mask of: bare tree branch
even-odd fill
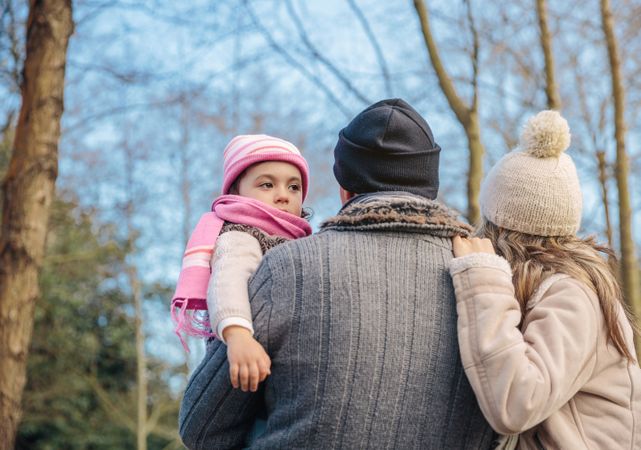
[[[478,89],[479,67],[479,34],[475,24],[472,9],[471,0],[465,0],[467,14],[467,18],[472,36],[473,45],[471,57],[473,77],[472,78],[473,96],[471,109],[474,111],[478,111]]]
[[[554,61],[552,47],[552,39],[549,31],[548,22],[547,7],[546,0],[536,0],[536,8],[539,25],[540,37],[540,42],[544,56],[544,69],[546,80],[546,87],[547,105],[549,109],[559,110],[561,107],[561,102],[555,77]]]
[[[173,442],[182,442],[176,429],[168,430],[158,424],[160,419],[164,414],[173,413],[172,415],[177,416],[178,412],[178,407],[176,402],[166,401],[154,405],[154,409],[150,415],[147,424],[147,430],[150,434],[162,437]]]
[[[159,108],[174,105],[178,102],[178,99],[173,98],[167,100],[121,105],[91,114],[84,117],[76,122],[66,126],[63,130],[63,134],[67,134],[78,131],[86,126],[95,125],[97,120],[120,114],[127,113],[139,109],[145,110],[143,109]]]
[[[118,407],[115,402],[112,401],[109,394],[104,390],[94,373],[90,376],[87,376],[86,379],[88,383],[92,388],[98,399],[103,409],[113,420],[133,433],[136,433],[135,421],[124,411]]]
[[[391,97],[393,92],[392,88],[391,79],[385,58],[379,43],[367,19],[357,4],[355,0],[348,0],[348,3],[361,24],[376,54],[377,58],[383,77],[385,85],[385,90],[388,97]]]
[[[372,102],[351,83],[349,79],[316,48],[310,40],[300,18],[296,12],[291,1],[292,0],[287,0],[286,5],[289,13],[299,33],[301,40],[308,49],[314,58],[321,62],[352,94],[365,104],[368,105]]]
[[[16,112],[15,110],[9,110],[6,115],[6,118],[4,122],[5,123],[0,126],[0,140],[4,139],[8,134],[13,125],[13,123],[15,118]]]
[[[434,39],[429,21],[429,13],[423,0],[414,0],[414,5],[418,15],[423,33],[423,37],[428,51],[431,62],[438,79],[439,84],[451,108],[461,123],[466,123],[469,121],[470,109],[463,101],[458,94],[454,85],[442,61],[438,48]]]
[[[22,30],[24,24],[18,24],[12,0],[6,0],[3,2],[2,13],[0,19],[0,26],[1,24],[0,33],[6,35],[8,39],[8,52],[11,58],[11,64],[7,64],[7,68],[2,68],[1,71],[8,76],[12,86],[12,91],[18,93],[20,90],[20,86],[22,78],[20,71],[23,63],[22,59],[23,57],[22,44],[18,34],[18,30]],[[4,28],[4,22],[6,16],[7,24],[6,31]]]
[[[604,151],[597,151],[598,169],[598,179],[600,184],[602,200],[604,208],[604,213],[606,224],[606,235],[609,247],[613,248],[613,238],[612,227],[610,217],[610,209],[608,183],[609,178],[608,173],[608,166]]]
[[[289,64],[300,72],[304,76],[325,93],[325,94],[336,107],[348,118],[352,116],[350,110],[342,103],[325,83],[317,76],[310,71],[302,64],[294,58],[280,45],[276,41],[273,37],[257,18],[249,3],[249,0],[245,0],[244,4],[248,13],[254,24],[274,50],[278,52]]]
[[[456,117],[464,129],[468,141],[469,157],[469,164],[467,182],[467,195],[468,207],[467,218],[470,223],[477,223],[480,218],[480,208],[478,200],[483,172],[483,157],[485,150],[481,140],[478,110],[478,35],[473,31],[474,48],[472,56],[473,74],[473,102],[470,108],[461,98],[456,91],[454,84],[441,59],[439,51],[433,36],[429,20],[429,13],[424,0],[414,0],[414,4],[419,20],[422,33],[429,57],[439,82],[440,87]],[[471,7],[468,2],[468,15],[470,19],[470,27],[474,30],[474,22],[471,18]]]

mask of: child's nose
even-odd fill
[[[284,202],[288,201],[288,195],[287,188],[285,187],[279,187],[276,191],[276,201],[279,202]]]

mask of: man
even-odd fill
[[[256,393],[234,390],[230,385],[224,345],[217,340],[210,345],[204,362],[196,370],[185,393],[180,414],[180,434],[189,449],[237,448],[247,444],[252,448],[380,448],[419,449],[490,448],[494,434],[483,418],[461,366],[457,342],[455,298],[447,268],[451,255],[451,237],[468,234],[469,227],[457,221],[453,213],[437,202],[439,148],[427,123],[411,106],[399,98],[376,103],[359,114],[340,132],[335,151],[334,173],[339,185],[343,206],[338,215],[326,221],[316,235],[277,246],[267,253],[249,285],[256,338],[264,345],[272,361],[271,374]],[[267,411],[265,429],[250,442],[246,439],[260,410]]]

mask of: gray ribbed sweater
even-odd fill
[[[490,449],[493,433],[482,416],[462,368],[457,344],[455,303],[452,283],[447,271],[451,253],[450,235],[466,232],[442,206],[415,196],[399,199],[390,195],[356,200],[343,208],[340,215],[327,222],[320,234],[280,245],[268,252],[250,283],[250,296],[256,336],[272,358],[272,374],[255,394],[231,389],[224,343],[212,342],[201,365],[195,371],[186,390],[180,412],[180,435],[190,449],[238,448],[250,444],[245,441],[258,412],[264,407],[267,412],[266,430],[251,443],[251,449],[294,448]]]

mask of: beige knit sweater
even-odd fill
[[[224,343],[223,331],[227,326],[239,325],[254,333],[247,289],[248,282],[260,263],[265,252],[269,249],[288,240],[281,237],[267,235],[257,228],[241,224],[235,224],[227,222],[224,226],[220,235],[217,240],[215,249],[211,262],[212,271],[207,292],[207,304],[212,328]]]
[[[528,310],[520,330],[521,313],[514,294],[509,263],[498,255],[474,254],[452,260],[450,268],[453,278],[457,301],[459,343],[463,365],[485,417],[496,431],[504,435],[520,434],[517,449],[641,449],[641,370],[636,363],[630,364],[608,343],[604,319],[595,293],[584,284],[565,275],[554,275],[544,281],[528,304]],[[628,346],[633,349],[632,331],[621,310],[621,324]]]

